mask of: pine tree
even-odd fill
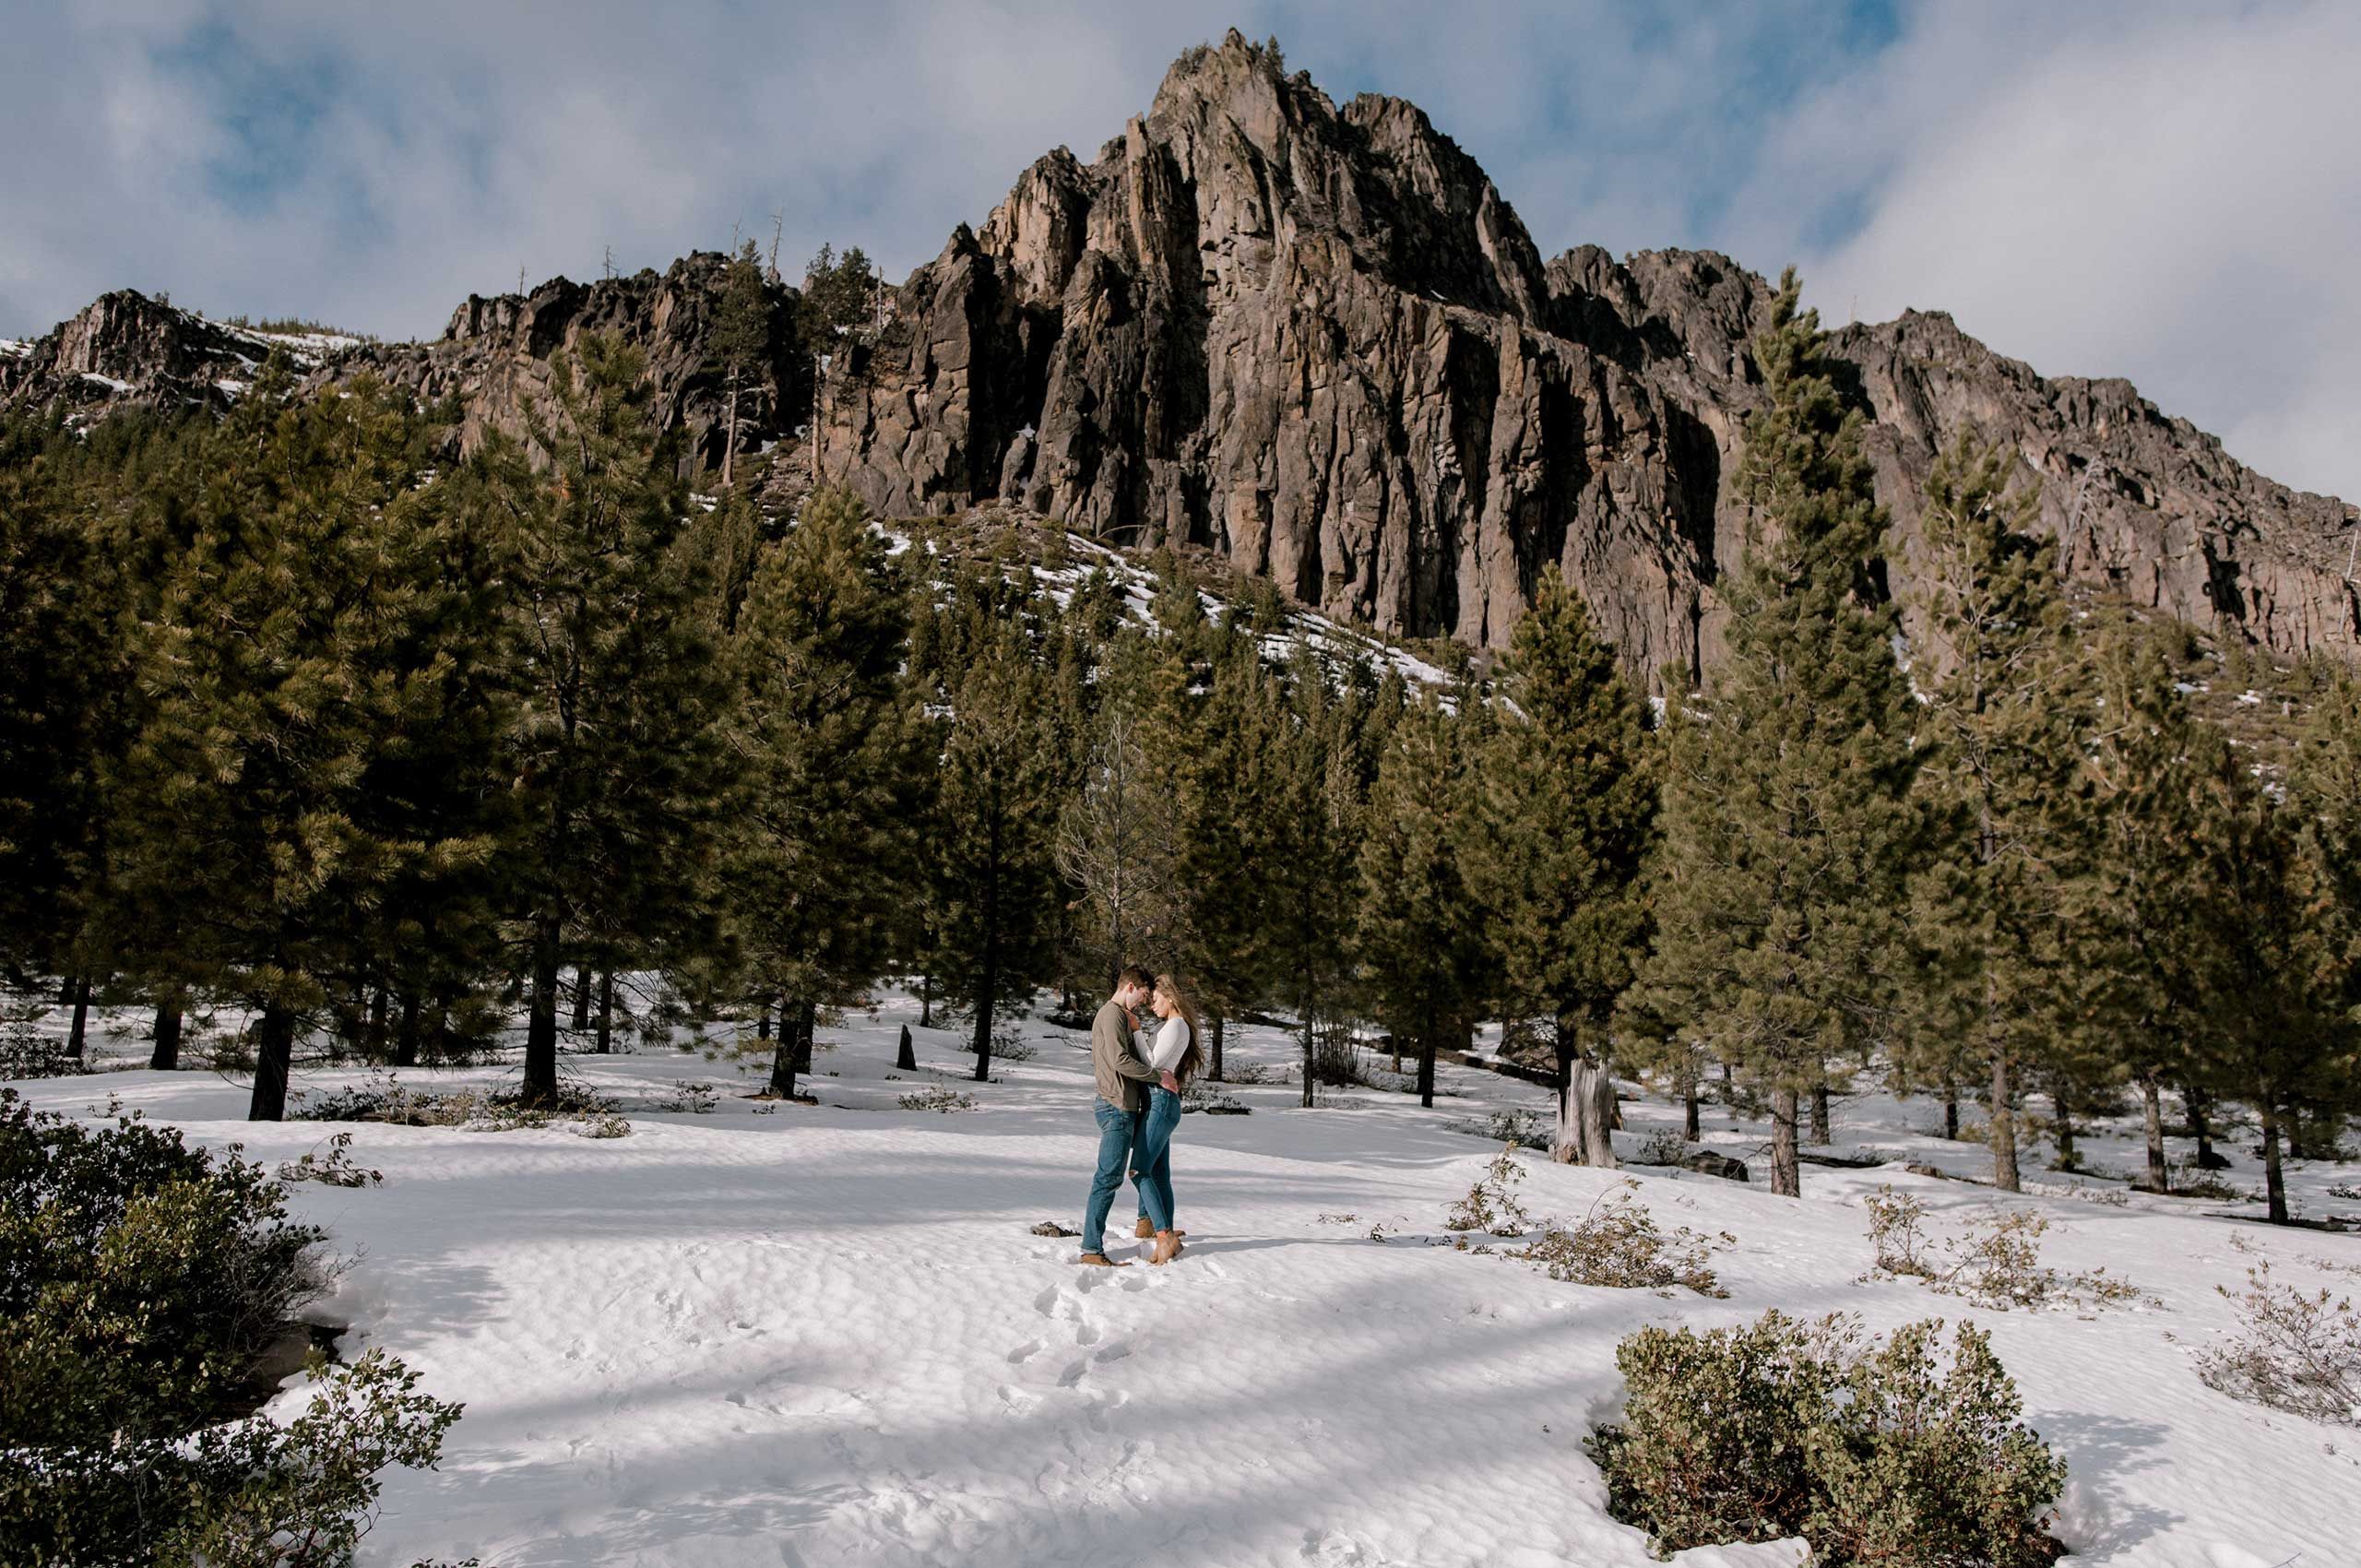
[[[2141,1090],[2145,1119],[2147,1185],[2156,1192],[2169,1191],[2161,1108],[2162,1088],[2170,1084],[2193,1093],[2203,1033],[2208,937],[2192,916],[2204,871],[2200,760],[2212,737],[2191,714],[2153,629],[2126,618],[2100,626],[2086,677],[2093,726],[2083,767],[2092,793],[2094,839],[2089,877],[2067,884],[2066,925],[2091,1026],[2116,1042],[2116,1052]]]
[[[1437,1053],[1445,1041],[1460,1040],[1479,1012],[1489,977],[1482,925],[1462,866],[1465,811],[1472,785],[1453,719],[1430,694],[1392,728],[1365,810],[1358,862],[1357,949],[1377,1016],[1397,1038],[1417,1044],[1420,1104],[1431,1107]]]
[[[658,965],[697,949],[710,936],[712,855],[734,765],[723,737],[730,694],[717,651],[706,562],[682,546],[688,506],[669,437],[659,437],[638,350],[593,335],[553,362],[554,419],[530,432],[551,470],[537,474],[513,448],[492,454],[488,491],[506,552],[500,583],[517,706],[503,748],[523,826],[511,861],[514,896],[525,927],[528,1022],[522,1096],[529,1106],[555,1100],[560,971],[569,956],[622,956]]]
[[[1588,1124],[1580,1111],[1598,1104],[1606,1029],[1646,944],[1647,916],[1639,880],[1651,847],[1657,802],[1639,712],[1608,643],[1596,637],[1580,597],[1553,567],[1545,573],[1532,608],[1517,625],[1500,694],[1510,711],[1478,757],[1481,785],[1468,876],[1498,957],[1503,1017],[1548,1016],[1553,1023],[1560,1115],[1552,1158],[1612,1166],[1614,1151],[1595,1110]],[[1587,1070],[1576,1095],[1576,1061]]]
[[[763,384],[773,355],[770,303],[753,240],[746,240],[728,263],[714,329],[713,355],[719,364],[727,390],[724,450],[721,481],[723,488],[733,487],[742,398],[751,389]]]
[[[1892,610],[1879,598],[1873,566],[1885,525],[1861,447],[1862,414],[1843,408],[1821,356],[1816,314],[1798,310],[1799,284],[1789,270],[1756,351],[1765,377],[1764,403],[1749,421],[1738,486],[1758,532],[1728,592],[1727,652],[1699,703],[1674,712],[1664,796],[1655,945],[1645,972],[1652,1010],[1770,1089],[1774,1109],[1773,1191],[1797,1194],[1797,1118],[1799,1099],[1825,1081],[1826,1062],[1855,1045],[1887,1004],[1900,881],[1913,849],[1908,793],[1914,770],[1912,699],[1892,654]]]
[[[386,804],[415,746],[433,747],[454,659],[452,602],[469,590],[447,581],[418,516],[426,434],[402,397],[364,382],[344,396],[282,408],[283,378],[264,377],[243,415],[222,434],[189,543],[172,559],[155,619],[136,653],[148,701],[114,789],[121,816],[113,855],[123,898],[184,911],[158,922],[177,935],[183,969],[255,1009],[253,1118],[275,1121],[283,1111],[293,1044],[302,1023],[368,956],[387,888],[476,851]]]
[[[1061,896],[1051,846],[1057,808],[1064,794],[1050,723],[1048,683],[1022,618],[1013,613],[971,620],[961,637],[960,663],[946,668],[942,695],[952,713],[945,731],[929,848],[939,883],[934,900],[934,973],[944,995],[973,1009],[977,1081],[989,1078],[992,1027],[1002,1004],[1055,975],[1058,953],[1055,909]]]
[[[2051,544],[2030,535],[2039,493],[2031,486],[2011,493],[2011,454],[1964,436],[1938,458],[1927,484],[1922,523],[1928,552],[1920,576],[1928,644],[1919,668],[1929,754],[1918,779],[1933,843],[1916,894],[1921,967],[1918,1039],[1936,1041],[1937,1071],[1956,1071],[1951,1042],[1964,1040],[1987,1075],[1995,1186],[2020,1191],[2014,1111],[2028,1061],[2037,1062],[2062,1088],[2076,1070],[2062,1044],[2072,1036],[2061,912],[2064,884],[2079,873],[2080,828],[2089,816],[2076,790],[2085,708],[2073,702],[2075,666]]]
[[[1174,962],[1172,942],[1180,919],[1177,856],[1177,802],[1142,742],[1143,727],[1129,701],[1120,698],[1102,708],[1082,789],[1068,803],[1058,823],[1054,849],[1058,869],[1080,892],[1086,913],[1087,944],[1099,956],[1097,970],[1111,990],[1125,961]]]
[[[2183,912],[2199,936],[2196,993],[2203,1006],[2195,1076],[2218,1096],[2242,1098],[2253,1106],[2261,1124],[2268,1217],[2275,1224],[2290,1221],[2283,1168],[2289,1116],[2324,1107],[2339,1119],[2354,1105],[2354,1074],[2361,1065],[2361,1033],[2355,1033],[2353,921],[2335,893],[2335,874],[2318,830],[2272,801],[2235,743],[2205,725],[2191,771],[2198,784],[2200,875]]]
[[[904,944],[908,886],[914,868],[912,823],[920,726],[901,678],[908,602],[882,539],[870,529],[860,503],[834,490],[813,498],[786,537],[764,550],[730,652],[742,691],[734,736],[745,766],[745,808],[730,837],[727,876],[735,931],[766,1007],[777,998],[782,1021],[774,1052],[769,1092],[791,1098],[816,1009],[851,1003]]]

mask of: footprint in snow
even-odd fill
[[[1076,1360],[1069,1364],[1059,1376],[1059,1386],[1072,1388],[1079,1384],[1086,1372],[1088,1364],[1086,1360]]]
[[[1121,1360],[1131,1355],[1131,1348],[1128,1342],[1119,1340],[1111,1343],[1099,1349],[1094,1359],[1101,1364]]]
[[[1006,1359],[1011,1364],[1019,1364],[1028,1360],[1043,1348],[1043,1342],[1035,1338],[1025,1343],[1008,1352]]]
[[[1035,1298],[1033,1303],[1036,1310],[1046,1316],[1052,1313],[1061,1295],[1059,1289],[1051,1286],[1039,1293]]]

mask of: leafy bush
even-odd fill
[[[262,1417],[220,1420],[255,1393],[249,1381],[260,1352],[328,1279],[317,1229],[288,1221],[283,1186],[255,1163],[184,1145],[180,1133],[124,1115],[94,1127],[28,1108],[13,1091],[0,1090],[0,1309],[11,1329],[0,1341],[0,1533],[15,1561],[64,1563],[189,1563],[323,1568],[346,1561],[377,1494],[376,1471],[388,1464],[431,1464],[457,1409],[415,1393],[416,1377],[382,1352],[330,1373],[315,1357],[311,1371],[321,1385],[307,1413],[285,1429]],[[342,1146],[315,1168],[342,1164]]]
[[[897,1101],[903,1110],[950,1113],[975,1109],[979,1103],[973,1095],[941,1085],[934,1085],[924,1089],[902,1095]]]
[[[85,1070],[84,1064],[65,1053],[63,1040],[42,1034],[36,1027],[48,1009],[38,1004],[0,995],[0,1078],[36,1079],[77,1074]]]
[[[598,1137],[625,1136],[630,1130],[617,1101],[575,1084],[561,1081],[556,1106],[525,1110],[515,1093],[487,1094],[469,1087],[439,1092],[409,1087],[390,1072],[374,1073],[365,1083],[300,1095],[287,1112],[291,1120],[368,1122],[495,1132],[564,1126],[583,1135]],[[675,1103],[665,1109],[694,1109]]]
[[[2038,1568],[2058,1555],[2045,1531],[2066,1469],[2037,1435],[2018,1422],[2022,1401],[1985,1336],[1963,1323],[1946,1365],[1937,1352],[1940,1319],[1904,1326],[1884,1344],[1863,1346],[1857,1322],[1837,1314],[1809,1324],[1771,1311],[1752,1326],[1705,1331],[1648,1327],[1622,1340],[1616,1359],[1630,1388],[1623,1421],[1596,1429],[1587,1446],[1607,1478],[1612,1514],[1648,1531],[1655,1551],[1804,1536],[1819,1568],[1876,1563],[1880,1568]]]
[[[661,1111],[700,1114],[709,1114],[718,1107],[718,1091],[711,1085],[702,1081],[676,1081],[673,1095],[657,1104],[656,1109]]]
[[[1223,1082],[1240,1086],[1256,1086],[1290,1081],[1288,1073],[1281,1069],[1275,1075],[1269,1064],[1258,1061],[1248,1060],[1225,1063]]]
[[[1632,1158],[1633,1163],[1653,1166],[1679,1166],[1689,1156],[1691,1147],[1687,1141],[1667,1128],[1659,1128],[1649,1134]]]
[[[1447,1229],[1462,1232],[1481,1231],[1499,1237],[1520,1237],[1532,1227],[1532,1218],[1515,1194],[1514,1188],[1525,1176],[1515,1158],[1515,1144],[1508,1143],[1469,1190],[1453,1207],[1445,1221]]]
[[[1013,1062],[1033,1061],[1037,1054],[1037,1048],[1014,1029],[1003,1028],[995,1029],[989,1042],[989,1055],[994,1060]]]
[[[2361,1314],[2349,1299],[2332,1300],[2325,1288],[2313,1296],[2272,1281],[2267,1259],[2248,1269],[2248,1289],[2238,1297],[2218,1286],[2216,1289],[2239,1309],[2240,1333],[2225,1348],[2201,1352],[2196,1360],[2200,1377],[2206,1384],[2233,1396],[2322,1421],[2361,1426]]]
[[[1636,1200],[1638,1182],[1627,1180],[1596,1199],[1583,1219],[1570,1229],[1548,1223],[1536,1241],[1510,1255],[1542,1265],[1553,1280],[1609,1288],[1661,1289],[1681,1285],[1702,1295],[1721,1298],[1728,1295],[1706,1263],[1716,1246],[1735,1245],[1735,1238],[1726,1231],[1712,1239],[1681,1226],[1666,1234],[1656,1224],[1646,1206]]]

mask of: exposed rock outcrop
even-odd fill
[[[1636,671],[1710,660],[1717,647],[1715,580],[1743,547],[1744,520],[1725,493],[1744,419],[1759,396],[1749,345],[1771,301],[1762,279],[1712,253],[1645,252],[1619,262],[1588,246],[1543,264],[1517,216],[1472,161],[1410,104],[1372,96],[1336,105],[1238,35],[1177,63],[1145,113],[1086,166],[1062,148],[1032,166],[978,232],[964,226],[908,283],[860,376],[831,389],[822,462],[884,512],[955,512],[992,498],[1017,502],[1104,538],[1201,544],[1323,611],[1401,633],[1502,644],[1548,563],[1570,574]],[[1914,314],[1834,338],[1877,423],[1871,438],[1899,588],[1918,557],[1918,492],[1935,450],[1964,427],[2011,443],[2044,489],[2043,514],[2070,575],[2167,612],[2285,651],[2355,648],[2356,606],[2343,564],[2361,512],[2256,476],[2185,421],[2168,420],[2123,383],[2045,378],[1968,339],[1944,315]]]
[[[1763,279],[1714,253],[1571,251],[1544,264],[1516,214],[1472,160],[1407,102],[1368,95],[1341,106],[1236,34],[1179,60],[1145,113],[1086,165],[1062,148],[1034,163],[979,230],[964,225],[894,293],[884,328],[853,334],[822,386],[821,466],[886,514],[957,513],[989,502],[1016,505],[1117,542],[1201,546],[1324,612],[1396,633],[1502,645],[1548,564],[1574,580],[1635,672],[1692,672],[1719,649],[1718,580],[1744,549],[1745,519],[1726,493],[1745,419],[1760,396],[1750,347],[1772,299]],[[2361,509],[2270,482],[2120,382],[2044,377],[1964,335],[1947,315],[1915,313],[1833,336],[1865,409],[1880,492],[1895,517],[1889,583],[1905,592],[1920,558],[1919,489],[1937,449],[1964,429],[2015,447],[2071,579],[2280,652],[2361,653],[2351,568]],[[436,343],[384,345],[249,333],[116,292],[32,345],[0,346],[0,404],[227,402],[274,347],[294,352],[314,384],[373,373],[427,398],[461,399],[465,447],[496,429],[517,434],[548,392],[552,356],[591,330],[618,332],[645,348],[661,416],[685,429],[684,464],[718,466],[725,387],[711,350],[725,260],[699,253],[657,273],[467,301]],[[772,287],[775,351],[742,414],[742,443],[791,439],[813,403],[812,371],[792,347],[793,291]]]
[[[585,284],[556,278],[524,294],[469,297],[433,343],[380,343],[335,334],[261,331],[217,323],[128,290],[109,293],[18,353],[0,353],[0,405],[104,409],[137,406],[169,408],[204,401],[220,409],[244,394],[265,360],[283,353],[304,390],[371,374],[430,402],[456,398],[461,408],[460,448],[472,452],[492,431],[523,438],[532,412],[546,419],[554,357],[594,331],[616,334],[643,350],[659,419],[684,431],[682,462],[693,471],[720,467],[728,386],[712,341],[728,264],[718,253],[695,253],[666,269]],[[808,422],[813,380],[792,346],[796,291],[773,284],[768,290],[773,347],[766,364],[740,392],[740,443],[750,452]]]

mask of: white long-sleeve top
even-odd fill
[[[1157,1033],[1148,1054],[1150,1064],[1162,1073],[1175,1070],[1186,1051],[1190,1037],[1189,1026],[1184,1018],[1177,1014],[1163,1022]]]

